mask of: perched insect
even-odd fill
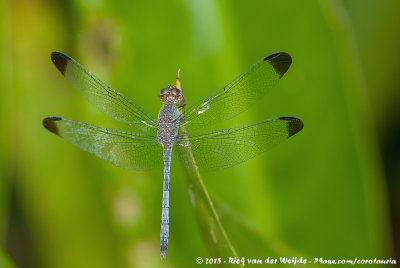
[[[160,164],[162,158],[164,162],[164,174],[160,242],[161,259],[165,259],[169,236],[169,191],[171,156],[173,148],[186,147],[190,146],[198,170],[215,170],[227,168],[250,159],[299,132],[303,127],[303,123],[299,118],[285,116],[227,129],[196,133],[191,131],[230,118],[242,112],[261,98],[268,91],[275,86],[291,65],[291,56],[283,52],[271,54],[256,63],[226,86],[198,102],[181,114],[179,108],[186,104],[181,90],[174,86],[169,86],[161,90],[158,98],[164,103],[157,120],[139,106],[99,80],[72,58],[60,52],[52,52],[51,58],[56,67],[77,90],[91,103],[101,111],[114,119],[129,125],[138,133],[107,129],[59,117],[48,117],[43,120],[44,127],[78,147],[122,168],[140,170],[149,169]],[[192,160],[182,154],[177,154],[181,162],[186,168],[192,168]],[[189,133],[180,129],[187,126]]]

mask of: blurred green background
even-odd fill
[[[279,116],[297,116],[305,122],[304,130],[279,147],[234,168],[202,175],[230,241],[240,257],[255,258],[303,256],[310,259],[322,257],[327,259],[360,258],[375,259],[400,258],[400,155],[400,22],[398,16],[400,5],[398,0],[243,1],[213,0],[131,1],[92,0],[86,1],[13,0],[1,2],[0,82],[1,140],[0,167],[0,230],[3,252],[0,256],[0,267],[193,267],[196,257],[226,257],[216,255],[207,233],[199,230],[199,212],[191,206],[185,175],[176,158],[172,162],[170,205],[170,243],[166,261],[162,262],[159,255],[159,240],[162,188],[162,167],[149,173],[123,170],[94,157],[51,134],[42,127],[41,120],[48,116],[60,116],[110,128],[127,129],[94,109],[62,77],[50,61],[50,53],[55,50],[68,54],[105,82],[156,116],[161,106],[158,97],[159,89],[175,82],[176,71],[180,68],[185,97],[189,105],[222,87],[261,58],[275,52],[284,51],[292,54],[293,64],[276,89],[246,113],[212,128],[233,126]]]

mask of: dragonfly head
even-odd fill
[[[178,104],[182,102],[183,100],[183,95],[181,91],[176,87],[171,85],[166,88],[164,88],[160,91],[159,98],[161,102],[166,103],[171,103]]]

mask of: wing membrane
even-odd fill
[[[194,168],[191,162],[190,156],[187,152],[189,145],[199,170],[205,171],[225,169],[248,160],[282,142],[300,131],[303,127],[303,122],[299,119],[292,117],[280,117],[278,118],[265,120],[250,124],[238,127],[206,132],[185,136],[179,136],[175,144],[182,164],[187,168],[192,169]]]
[[[64,118],[56,117],[51,117],[43,119],[43,125],[50,131],[76,146],[105,160],[117,166],[127,169],[143,170],[150,169],[154,167],[162,165],[162,150],[161,145],[157,142],[156,137],[148,135],[114,130],[95,126]]]
[[[190,130],[197,129],[200,127],[222,121],[233,117],[247,109],[276,85],[279,80],[289,68],[291,64],[291,56],[285,52],[281,52],[270,55],[259,61],[226,86],[205,98],[189,108],[185,110],[185,122],[188,126]]]
[[[57,68],[74,87],[92,104],[102,112],[111,117],[119,121],[130,125],[136,129],[151,134],[156,133],[156,120],[138,105],[108,86],[93,75],[76,61],[68,56],[60,52],[53,52],[50,57]]]

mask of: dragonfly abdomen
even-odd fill
[[[169,190],[170,174],[171,156],[172,148],[167,146],[163,147],[164,161],[164,175],[163,188],[162,211],[161,223],[160,240],[160,247],[161,259],[165,259],[168,246],[169,232]]]

